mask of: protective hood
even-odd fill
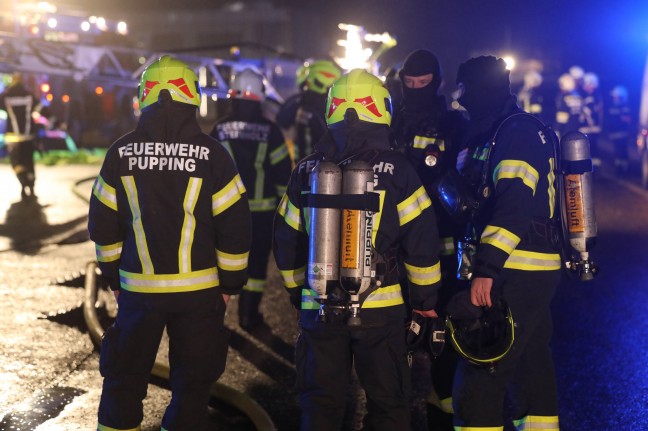
[[[404,82],[404,75],[417,77],[429,74],[433,74],[433,79],[427,86],[415,89],[402,85],[404,105],[408,111],[427,110],[433,108],[435,96],[436,96],[442,80],[440,64],[437,58],[432,52],[422,49],[414,51],[408,55],[399,74],[401,82]]]
[[[457,75],[456,83],[463,86],[463,95],[457,100],[469,113],[471,120],[479,120],[501,109],[506,101],[511,95],[509,77],[509,72],[506,68],[506,63],[501,59],[491,56],[482,56],[466,61],[460,65]]]
[[[375,124],[359,121],[351,125],[345,122],[341,122],[330,128],[327,134],[316,144],[315,149],[317,152],[323,154],[325,158],[338,163],[348,158],[372,149],[381,150],[390,150],[390,130],[388,126],[380,124]]]
[[[196,118],[196,107],[191,105],[172,101],[164,101],[166,102],[152,104],[143,110],[138,123],[137,129],[143,130],[150,138],[156,142],[183,142],[192,137],[202,132]]]

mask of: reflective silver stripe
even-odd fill
[[[280,146],[270,153],[270,161],[271,165],[275,165],[285,159],[289,154],[288,148],[285,144]]]
[[[425,149],[428,145],[432,144],[436,144],[440,151],[445,151],[445,143],[444,139],[439,138],[435,137],[415,136],[413,142],[413,148],[420,149]]]
[[[181,272],[189,272],[192,270],[191,265],[191,252],[196,224],[194,213],[195,207],[202,184],[202,178],[190,177],[183,204],[184,214],[185,214],[182,228],[178,254],[179,267]]]
[[[306,270],[306,266],[293,270],[280,270],[280,274],[283,280],[284,284],[287,288],[293,288],[304,285]]]
[[[257,279],[249,278],[246,284],[243,288],[243,290],[253,292],[262,292],[265,290],[266,280]]]
[[[100,174],[96,179],[93,188],[92,193],[99,201],[112,210],[117,211],[116,191],[115,188],[107,184],[101,176]]]
[[[212,196],[212,215],[216,216],[225,211],[241,198],[243,193],[245,193],[245,188],[238,173],[236,174],[230,182],[218,192]]]
[[[31,114],[33,110],[33,101],[32,97],[27,95],[28,96],[16,96],[6,97],[5,100],[6,111],[10,120],[12,127],[12,129],[16,135],[31,135]],[[25,130],[20,130],[16,113],[14,109],[20,107],[25,107],[25,119],[24,117]]]
[[[170,293],[200,290],[215,287],[219,285],[218,273],[216,268],[207,268],[209,269],[177,274],[142,274],[129,272],[120,270],[120,282],[122,288],[129,291],[147,293]]]
[[[111,262],[120,259],[121,254],[123,245],[123,242],[119,242],[117,243],[103,246],[98,244],[95,245],[97,261],[101,262]]]
[[[511,179],[518,178],[522,180],[524,184],[528,186],[535,193],[539,177],[538,171],[526,162],[518,160],[503,160],[498,164],[493,173],[493,181],[496,186],[499,179]]]
[[[398,284],[394,285],[391,285],[376,289],[375,291],[371,293],[367,299],[363,303],[361,308],[365,309],[374,308],[381,308],[399,305],[404,303],[401,286]]]
[[[553,253],[542,253],[520,250],[515,249],[511,254],[503,266],[506,268],[531,271],[540,271],[559,270],[561,267],[561,262],[559,254]]]
[[[423,186],[421,186],[409,197],[397,205],[400,226],[402,226],[415,218],[422,213],[423,210],[431,206],[431,201]]]
[[[275,197],[260,199],[249,200],[250,211],[254,212],[271,211],[275,210],[277,206],[277,201]]]
[[[267,152],[268,146],[267,142],[260,142],[257,148],[256,158],[254,164],[255,169],[256,173],[255,186],[253,197],[255,199],[259,199],[263,198],[264,187],[265,179],[265,172],[263,168],[263,164],[265,160]]]
[[[143,270],[145,274],[154,274],[154,269],[148,249],[145,233],[142,222],[137,190],[133,176],[124,176],[122,180],[132,214],[132,224],[137,246],[138,254]]]
[[[482,234],[480,243],[489,244],[501,250],[510,255],[520,242],[520,238],[511,232],[501,227],[487,225]]]
[[[439,282],[441,278],[441,274],[440,263],[438,262],[432,266],[426,267],[419,267],[405,263],[408,280],[413,283],[419,285],[430,285]]]
[[[533,416],[529,415],[521,419],[512,421],[516,431],[545,430],[543,431],[559,431],[559,420],[558,416]]]
[[[300,213],[299,209],[291,203],[287,195],[284,195],[279,205],[278,209],[278,213],[284,220],[287,224],[295,230],[299,231],[303,231],[303,227],[301,222]]]
[[[455,248],[454,241],[453,237],[443,237],[445,238],[441,238],[440,250],[440,254],[445,256],[446,255],[453,255],[455,252]]]
[[[247,268],[248,264],[249,252],[238,254],[232,254],[216,250],[218,268],[228,271],[238,271]]]
[[[569,120],[569,112],[559,111],[556,114],[556,122],[560,124],[566,124]]]

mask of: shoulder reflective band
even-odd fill
[[[380,194],[373,192],[367,192],[363,194],[346,194],[337,195],[315,194],[310,193],[302,195],[303,203],[303,207],[318,208],[333,208],[342,209],[359,210],[375,212],[379,212],[380,206]]]

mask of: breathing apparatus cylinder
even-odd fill
[[[340,220],[341,210],[337,208],[319,208],[311,207],[309,211],[310,221],[309,248],[309,257],[307,274],[310,287],[319,295],[317,299],[320,304],[318,320],[326,321],[325,305],[327,297],[327,287],[332,283],[338,283],[339,277],[339,269],[340,249],[339,245],[340,233]],[[333,195],[340,195],[342,188],[342,170],[334,162],[322,161],[310,172],[310,188],[312,194]]]
[[[579,256],[565,256],[567,269],[579,274],[581,281],[591,280],[597,272],[597,267],[590,259],[589,253],[595,244],[597,233],[593,194],[593,170],[589,142],[587,136],[579,132],[569,132],[560,141],[560,171],[559,184],[561,196],[562,227],[564,240],[568,240],[569,247],[576,252]]]
[[[347,324],[354,327],[361,323],[359,316],[360,302],[360,295],[370,287],[372,278],[376,274],[372,272],[372,247],[373,215],[371,211],[352,209],[343,209],[340,243],[340,280],[342,288],[349,293],[351,301],[350,306],[350,314]],[[357,160],[346,166],[343,173],[342,192],[346,195],[362,195],[373,190],[374,173],[372,167],[366,162]]]

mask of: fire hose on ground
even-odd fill
[[[234,407],[246,415],[253,423],[257,431],[276,431],[275,425],[265,410],[253,399],[241,392],[216,382],[211,387],[210,394],[212,398]],[[90,336],[95,345],[100,347],[104,331],[97,314],[96,304],[98,296],[97,269],[96,261],[87,263],[85,277],[83,311],[84,319],[88,328]],[[156,377],[168,380],[170,371],[167,364],[156,361],[151,372]],[[84,196],[75,189],[74,193],[86,201],[88,196]],[[88,180],[94,180],[94,177],[76,182],[75,187]]]

